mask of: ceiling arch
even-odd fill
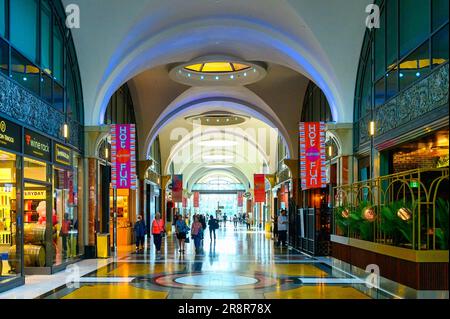
[[[187,181],[188,188],[188,192],[191,192],[194,185],[200,180],[205,177],[209,175],[222,174],[227,174],[238,180],[244,187],[246,191],[250,190],[251,183],[245,174],[244,174],[238,169],[234,167],[226,169],[214,170],[207,169],[203,167],[199,167],[196,171],[194,171]]]

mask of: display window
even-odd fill
[[[17,160],[18,156],[6,152],[0,151],[0,284],[21,275],[21,256],[22,252],[19,233],[17,231],[17,178],[16,174],[17,168]]]
[[[54,191],[53,196],[53,204],[55,216],[53,221],[55,229],[54,256],[54,264],[58,265],[66,261],[71,258],[78,256],[78,216],[76,186],[77,175],[76,170],[69,169],[55,168],[53,175],[53,187]]]

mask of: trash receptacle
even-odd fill
[[[97,258],[109,258],[110,256],[110,234],[108,233],[103,234],[99,233],[97,235]]]

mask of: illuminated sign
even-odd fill
[[[136,139],[135,137],[136,133],[135,124],[126,124],[124,125],[111,125],[111,156],[113,165],[112,166],[112,187],[119,189],[136,189],[136,145]]]
[[[39,134],[29,130],[25,128],[25,138],[24,153],[50,162],[51,160],[51,140]]]
[[[325,188],[327,185],[326,162],[325,139],[325,123],[321,122],[309,122],[305,123],[300,123],[300,154],[301,184],[303,190],[321,188]]]
[[[29,200],[35,200],[33,199],[40,200],[45,200],[46,198],[46,191],[44,190],[37,190],[35,191],[24,191],[24,199]]]
[[[410,187],[413,188],[419,188],[419,182],[417,180],[413,180],[411,181],[410,182]]]
[[[4,119],[0,118],[0,147],[1,147],[18,152],[22,151],[21,150],[21,138],[20,140],[21,132],[21,127],[11,122]]]
[[[72,162],[72,153],[70,149],[59,144],[55,144],[54,161],[57,163],[69,166],[71,166]]]

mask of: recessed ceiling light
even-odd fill
[[[202,81],[204,78],[203,74],[200,78],[201,78]]]
[[[218,80],[219,80],[219,76],[216,76],[215,79]]]

